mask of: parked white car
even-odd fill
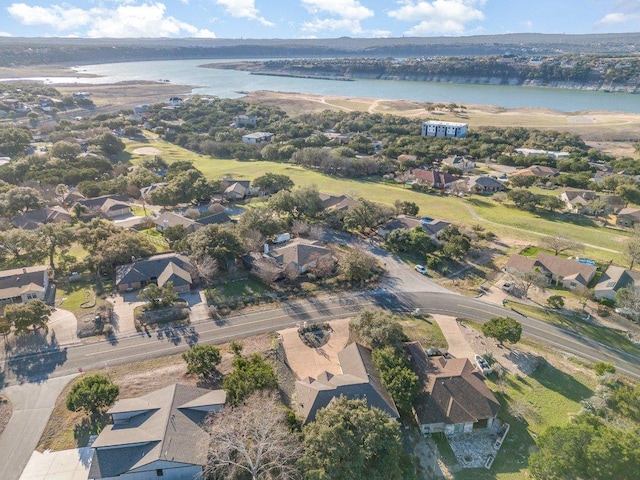
[[[427,275],[428,273],[427,269],[422,265],[416,265],[414,268],[417,272],[423,275]]]

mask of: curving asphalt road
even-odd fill
[[[613,362],[619,371],[640,380],[640,363],[637,357],[566,330],[550,325],[478,299],[469,298],[449,291],[428,278],[415,272],[394,256],[374,246],[367,246],[386,266],[388,272],[379,288],[367,292],[334,294],[325,297],[287,302],[277,308],[214,320],[208,319],[204,310],[194,308],[191,326],[180,328],[164,328],[152,333],[144,332],[120,336],[109,341],[52,348],[48,351],[5,359],[5,385],[16,385],[6,389],[14,403],[15,412],[7,429],[0,439],[0,479],[5,480],[17,480],[39,438],[41,429],[47,421],[58,391],[78,372],[134,362],[184,351],[196,343],[223,343],[230,340],[274,331],[306,322],[323,321],[351,316],[368,306],[377,306],[397,311],[409,312],[419,308],[427,312],[441,314],[483,322],[495,316],[510,316],[523,324],[523,334],[556,349],[590,361],[601,360]],[[23,437],[18,447],[11,446],[14,434]],[[43,403],[41,395],[46,395],[47,405]],[[53,390],[46,386],[51,383],[57,387]]]

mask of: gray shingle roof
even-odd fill
[[[316,379],[309,378],[296,382],[296,390],[298,406],[305,423],[314,421],[318,410],[326,407],[335,397],[344,396],[350,399],[366,399],[368,406],[384,411],[394,418],[399,418],[399,413],[390,395],[382,383],[379,375],[373,364],[370,349],[353,342],[338,354],[342,374],[334,375],[328,372],[321,373]]]
[[[204,465],[207,461],[208,435],[202,427],[208,409],[222,406],[227,399],[223,391],[213,391],[196,387],[176,384],[150,393],[139,398],[119,401],[109,410],[109,414],[116,415],[128,412],[127,408],[132,406],[137,414],[128,420],[106,426],[93,444],[94,453],[89,474],[89,479],[96,479],[113,477],[159,460],[182,464]],[[139,408],[146,406],[146,410],[140,411]]]
[[[116,270],[116,285],[123,284],[134,283],[142,281],[149,281],[157,278],[159,286],[163,286],[160,282],[160,278],[168,265],[172,263],[183,271],[188,271],[192,263],[187,256],[177,253],[166,253],[153,256],[146,259],[137,260],[136,262],[120,266]],[[178,275],[185,280],[188,278],[181,273]],[[176,269],[171,273],[181,272]]]

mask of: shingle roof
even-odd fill
[[[12,218],[12,223],[15,227],[25,229],[34,229],[43,224],[53,222],[71,222],[72,220],[71,214],[65,209],[59,206],[54,206],[52,207],[47,207],[37,210],[25,213],[21,215]]]
[[[316,379],[309,378],[295,382],[298,406],[305,423],[314,421],[318,410],[325,407],[336,397],[344,396],[350,399],[366,399],[368,406],[380,409],[394,418],[398,418],[399,414],[394,402],[386,389],[382,384],[380,377],[372,362],[371,350],[354,342],[338,353],[338,358],[343,374],[335,375],[328,372],[321,373]]]
[[[116,285],[123,284],[134,283],[142,281],[148,281],[152,279],[158,279],[160,287],[160,277],[167,267],[171,263],[183,270],[188,270],[192,264],[189,258],[182,254],[172,252],[153,256],[146,259],[140,259],[135,262],[117,267],[116,272]],[[177,270],[170,270],[186,280],[187,277],[182,274]]]
[[[198,223],[193,220],[173,212],[163,212],[154,220],[154,224],[160,226],[164,228],[169,227],[180,225],[184,226],[186,228],[192,227]]]
[[[127,412],[126,407],[134,407],[133,412],[138,412],[140,406],[148,405],[148,409],[130,418],[129,420],[106,426],[92,445],[95,449],[88,478],[93,479],[113,477],[159,460],[184,464],[203,465],[207,462],[208,434],[201,426],[207,414],[207,408],[223,406],[227,395],[222,391],[212,391],[196,387],[176,384],[147,394],[132,402],[130,400],[118,401],[107,413],[114,414]]]
[[[227,213],[223,210],[222,212],[216,213],[199,219],[198,222],[199,224],[204,225],[219,224],[226,223],[231,221],[231,219]]]
[[[280,264],[285,266],[294,263],[301,266],[304,266],[320,257],[331,254],[331,252],[328,248],[310,243],[306,243],[300,240],[297,240],[282,247],[272,249],[271,256]]]
[[[128,197],[124,195],[106,195],[87,199],[78,200],[77,204],[78,203],[90,209],[96,208],[101,209],[104,204],[107,200],[112,200],[120,202],[125,202],[130,201]]]
[[[483,381],[483,376],[466,358],[452,359],[446,359],[442,357],[428,357],[419,342],[411,342],[404,345],[410,356],[412,368],[419,377],[423,385],[423,390],[415,404],[415,412],[421,424],[443,423],[447,424],[472,423],[495,416],[499,408],[499,404],[496,398]]]
[[[19,296],[25,293],[32,292],[43,291],[45,283],[44,276],[49,267],[46,266],[34,266],[0,271],[0,298],[10,298]]]
[[[539,253],[535,259],[518,255],[513,255],[507,263],[505,268],[514,270],[525,273],[537,267],[548,272],[553,275],[566,279],[575,276],[575,279],[586,285],[593,277],[597,269],[595,266],[544,253]]]

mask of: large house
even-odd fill
[[[315,242],[299,239],[294,240],[281,247],[274,248],[266,254],[274,260],[281,269],[294,268],[300,273],[304,273],[310,269],[315,267],[320,259],[332,259],[332,254],[331,250]]]
[[[32,211],[13,217],[11,221],[15,227],[27,230],[33,230],[44,224],[51,223],[72,223],[72,216],[67,210],[59,206],[53,206]]]
[[[268,132],[252,132],[254,133],[247,134],[242,136],[242,142],[249,144],[257,144],[262,143],[269,142],[274,135],[274,133]]]
[[[469,432],[478,428],[488,428],[493,426],[500,405],[493,393],[486,385],[482,373],[472,365],[468,358],[446,358],[442,356],[428,357],[419,341],[404,344],[410,358],[411,367],[418,376],[422,384],[422,390],[414,405],[414,414],[423,434],[442,432],[446,434]]]
[[[468,130],[468,124],[463,123],[439,121],[435,120],[431,120],[423,122],[421,132],[422,136],[440,137],[459,138],[466,137]]]
[[[632,270],[628,270],[622,267],[610,265],[604,273],[597,284],[594,288],[595,299],[598,300],[605,298],[615,301],[616,292],[623,288],[628,288],[636,291],[640,291],[640,273]]]
[[[616,220],[616,225],[625,227],[632,228],[637,224],[640,223],[640,208],[627,207],[620,210],[617,215]]]
[[[490,193],[501,192],[505,190],[505,185],[500,181],[492,177],[488,176],[478,176],[469,178],[466,184],[467,191],[474,193]]]
[[[92,444],[93,452],[88,478],[92,480],[144,480],[162,478],[177,480],[201,478],[207,459],[209,436],[203,426],[206,416],[211,412],[219,412],[227,399],[224,390],[211,390],[190,386],[175,384],[136,398],[119,400],[106,412],[111,416],[112,424],[106,426]]]
[[[395,218],[391,219],[378,227],[377,232],[380,237],[384,238],[392,231],[400,229],[407,229],[412,230],[417,227],[420,228],[428,234],[433,240],[437,240],[438,236],[442,230],[451,225],[450,223],[442,220],[427,218],[420,218],[404,215],[400,215]]]
[[[589,263],[581,263],[581,262],[543,253],[539,253],[536,258],[527,257],[517,254],[512,256],[507,263],[505,267],[505,271],[512,274],[523,274],[537,269],[546,275],[550,280],[556,284],[560,284],[565,288],[571,290],[588,285],[595,275],[597,267]]]
[[[125,215],[131,215],[131,209],[128,196],[123,195],[106,195],[98,197],[80,200],[76,203],[86,208],[90,212],[94,212],[105,218],[110,219]]]
[[[175,292],[188,292],[194,283],[190,272],[193,271],[193,265],[191,261],[187,256],[177,253],[163,253],[144,259],[137,260],[131,263],[117,267],[116,272],[116,285],[119,292],[135,290],[143,288],[147,285],[153,283],[161,287],[167,283],[172,281]]]
[[[319,193],[323,210],[328,211],[342,211],[347,209],[350,207],[358,204],[358,201],[346,195],[341,195],[337,196],[323,193]]]
[[[0,271],[0,303],[24,303],[34,299],[45,300],[49,286],[48,266],[34,266]]]
[[[471,158],[460,155],[453,155],[443,159],[441,163],[444,165],[461,170],[463,173],[467,173],[472,172],[475,168],[475,162]]]
[[[581,213],[586,210],[589,205],[589,202],[599,197],[596,192],[591,190],[565,190],[559,197],[565,204],[567,210],[573,213]]]
[[[516,148],[515,152],[526,157],[532,155],[542,155],[557,159],[566,158],[570,156],[569,152],[553,151],[536,149],[524,148]]]
[[[432,188],[439,189],[446,189],[460,178],[445,172],[441,172],[437,170],[427,170],[415,168],[411,170],[410,173],[415,179],[418,184],[428,185]]]
[[[377,408],[387,413],[394,419],[399,418],[399,413],[390,395],[382,383],[380,376],[373,363],[371,350],[357,343],[352,343],[337,354],[342,373],[335,375],[325,371],[315,379],[310,377],[297,381],[295,386],[296,394],[297,408],[305,423],[314,422],[318,410],[328,406],[333,399],[342,396],[351,399],[365,399],[368,406]]]
[[[173,212],[166,211],[160,214],[154,221],[157,231],[164,232],[166,228],[174,227],[180,225],[184,227],[187,233],[192,233],[202,227],[203,225],[196,221]]]

